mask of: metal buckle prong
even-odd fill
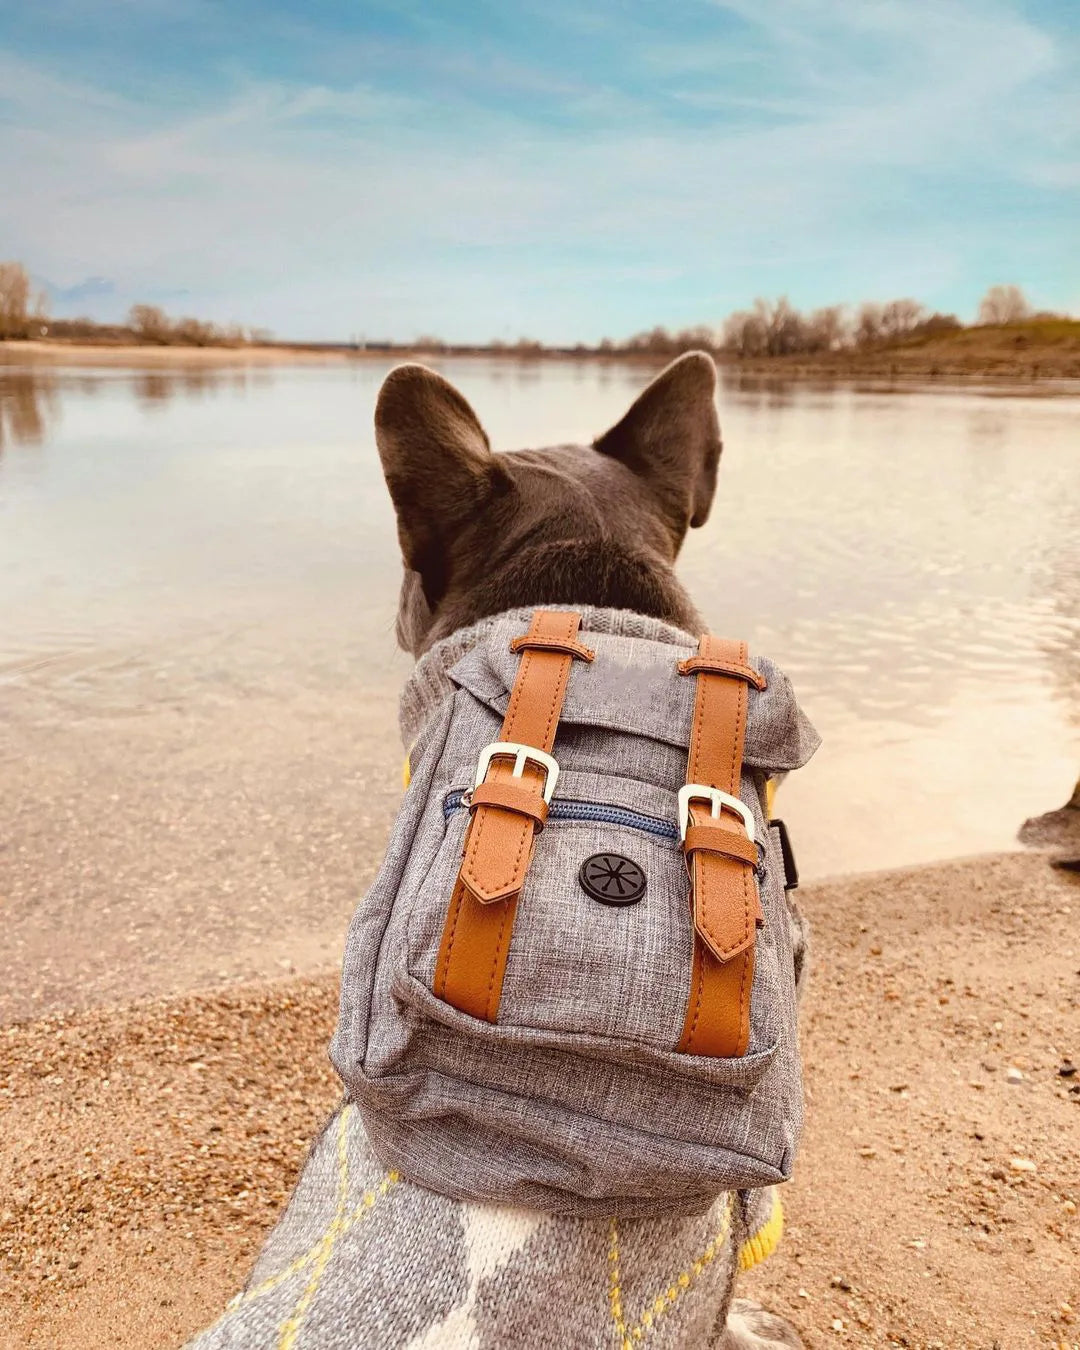
[[[681,841],[685,841],[690,819],[690,803],[697,800],[710,802],[712,819],[719,818],[724,807],[741,817],[749,842],[756,843],[754,818],[752,812],[740,799],[717,788],[695,783],[683,785],[678,792],[678,817]]]
[[[512,742],[496,741],[486,746],[481,752],[478,760],[474,787],[479,787],[485,779],[492,760],[496,758],[514,757],[513,775],[521,778],[526,762],[532,763],[545,770],[545,782],[541,792],[545,803],[550,804],[559,773],[559,765],[552,755],[531,746]]]

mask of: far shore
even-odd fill
[[[13,340],[0,342],[0,364],[4,359],[20,358],[36,362],[62,365],[136,367],[163,367],[183,365],[290,364],[301,362],[341,361],[364,353],[345,348],[292,346],[288,345],[199,346],[98,343],[83,341]]]
[[[929,383],[978,382],[1048,386],[1080,379],[1080,323],[1064,320],[1048,324],[1008,325],[997,328],[971,328],[871,349],[768,357],[740,357],[724,350],[713,350],[714,359],[728,374],[781,379],[856,380]],[[675,358],[682,349],[547,347],[531,344],[478,346],[406,344],[264,343],[194,346],[48,338],[0,341],[0,363],[13,360],[62,365],[150,368],[419,360],[433,362],[454,358],[479,358],[519,363],[542,361],[595,361],[658,367]]]

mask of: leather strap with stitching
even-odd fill
[[[484,783],[474,792],[470,808],[472,817],[465,839],[463,860],[451,899],[436,966],[434,992],[438,998],[479,1019],[496,1022],[517,904],[532,855],[535,837],[547,816],[544,769],[528,760],[516,776],[511,758],[493,758]],[[552,752],[573,659],[593,660],[594,653],[576,639],[582,616],[568,611],[535,611],[528,633],[515,639],[511,649],[523,652],[499,739]]]
[[[690,996],[679,1051],[710,1057],[744,1056],[748,1048],[756,930],[762,916],[755,875],[756,847],[749,842],[740,819],[727,811],[713,818],[708,801],[691,801],[684,850],[690,877],[695,936]],[[750,684],[761,687],[761,677],[749,666],[747,644],[703,635],[697,656],[679,664],[680,673],[695,676],[697,685],[686,782],[717,788],[736,798],[739,793]]]

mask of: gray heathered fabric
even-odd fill
[[[515,921],[498,1024],[492,1025],[457,1012],[431,993],[439,944],[462,850],[468,811],[454,808],[451,794],[469,786],[480,749],[496,739],[519,663],[509,641],[527,628],[531,613],[501,616],[432,649],[403,699],[403,724],[437,704],[413,753],[413,777],[379,877],[356,913],[346,947],[340,1020],[330,1053],[381,1157],[413,1180],[457,1198],[515,1204],[581,1216],[701,1212],[720,1191],[768,1185],[789,1177],[803,1114],[793,985],[795,964],[780,855],[762,812],[764,775],[803,764],[818,744],[782,673],[766,659],[754,660],[768,687],[750,694],[741,796],[753,812],[766,855],[761,895],[766,922],[757,939],[749,1053],[732,1061],[677,1054],[689,994],[693,944],[684,861],[677,842],[619,823],[551,821],[538,841]],[[676,794],[684,779],[696,682],[676,675],[675,663],[697,647],[688,635],[636,616],[585,612],[583,627],[597,660],[573,665],[555,747],[561,771],[555,801],[617,807],[674,824]],[[598,906],[578,887],[577,872],[584,859],[600,850],[622,853],[643,867],[649,882],[644,902],[624,910]]]
[[[520,1350],[541,1345],[547,1350],[592,1350],[645,1340],[659,1350],[692,1350],[716,1345],[725,1321],[740,1243],[746,1235],[748,1217],[759,1228],[766,1211],[752,1215],[739,1197],[722,1195],[706,1214],[684,1219],[591,1220],[551,1216],[537,1211],[455,1202],[394,1178],[370,1150],[355,1106],[338,1111],[313,1147],[287,1211],[266,1243],[244,1288],[218,1322],[191,1342],[188,1350]]]
[[[543,1344],[548,1350],[580,1350],[646,1340],[660,1350],[695,1350],[718,1345],[727,1314],[742,1240],[763,1230],[774,1210],[772,1186],[721,1195],[706,1213],[684,1218],[582,1219],[454,1200],[398,1179],[379,1162],[354,1105],[338,1111],[313,1146],[288,1206],[270,1235],[241,1294],[217,1323],[191,1343],[191,1350],[506,1350]],[[457,635],[432,650],[402,701],[405,734],[421,779],[446,740],[451,710],[445,673],[473,644]],[[788,896],[788,932],[800,992],[805,981],[807,926]],[[343,987],[343,1012],[368,1008],[362,991]],[[603,631],[627,632],[627,615],[599,615]],[[641,618],[641,637],[657,637],[655,621]],[[658,640],[689,642],[680,634]],[[478,640],[492,625],[474,630]]]
[[[419,659],[401,695],[399,717],[402,740],[407,747],[412,745],[421,729],[452,690],[449,672],[456,662],[482,640],[494,626],[509,620],[526,628],[533,612],[531,608],[521,608],[488,617],[469,627],[458,630],[435,645]],[[675,644],[693,644],[694,638],[676,627],[651,617],[624,610],[603,609],[585,606],[549,605],[546,609],[569,610],[582,614],[582,631],[616,634]]]

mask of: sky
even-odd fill
[[[8,0],[0,5],[0,258],[20,259],[50,294],[53,313],[119,319],[133,302],[161,303],[169,312],[268,327],[281,337],[395,339],[594,341],[655,326],[714,325],[758,296],[788,295],[798,307],[910,296],[969,320],[989,284],[1019,283],[1037,306],[1080,313],[1080,9],[1061,0],[533,0],[213,0]]]

